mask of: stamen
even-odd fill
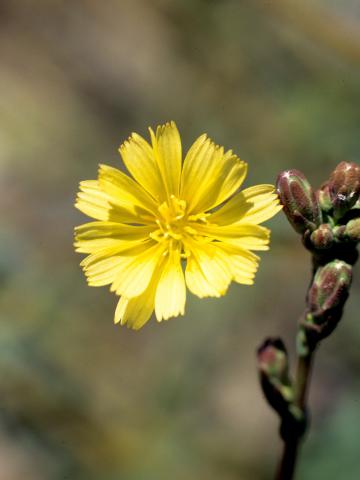
[[[159,215],[155,222],[159,229],[150,235],[153,239],[159,242],[168,241],[170,249],[176,248],[180,251],[185,247],[183,247],[185,239],[198,237],[199,233],[195,225],[200,224],[207,223],[206,217],[209,215],[201,212],[201,214],[187,216],[186,208],[187,206],[187,202],[171,194],[168,202],[163,202],[158,208]],[[183,258],[187,258],[190,254],[189,252],[183,252],[179,255]]]

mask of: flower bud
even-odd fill
[[[331,211],[333,207],[329,189],[328,182],[326,182],[317,190],[316,194],[318,201],[320,207],[323,212],[327,213]]]
[[[352,269],[350,265],[340,260],[335,260],[317,269],[312,285],[309,290],[307,301],[309,311],[314,318],[322,317],[325,313],[335,309],[342,308],[348,296],[352,278]]]
[[[335,216],[339,218],[345,214],[350,208],[354,206],[358,199],[360,194],[360,166],[354,163],[347,162],[343,161],[337,165],[337,166],[330,176],[329,185],[329,191],[334,209]]]
[[[257,354],[262,390],[268,402],[279,415],[281,420],[280,427],[280,434],[284,441],[292,441],[301,437],[304,433],[306,429],[307,421],[306,411],[300,408],[294,402],[295,397],[294,393],[294,389],[288,373],[288,355],[284,344],[280,338],[268,338],[259,348]]]
[[[356,242],[360,241],[360,218],[356,218],[352,220],[351,220],[346,224],[345,229],[345,234],[348,239],[352,241]]]
[[[305,356],[315,349],[318,343],[332,333],[341,318],[344,305],[349,293],[352,277],[352,269],[350,265],[340,260],[334,260],[317,270],[312,284],[309,290],[307,298],[307,308],[298,333],[297,342],[297,348],[300,355]]]
[[[259,370],[268,376],[275,377],[283,379],[287,374],[287,354],[285,346],[283,342],[280,338],[274,338],[276,339],[268,338],[259,348],[257,354]]]
[[[313,246],[317,249],[322,250],[328,249],[332,247],[334,239],[334,235],[332,230],[329,224],[321,224],[317,229],[313,231],[310,237],[311,242]]]
[[[336,241],[342,243],[349,239],[347,238],[345,230],[346,230],[346,226],[344,225],[338,225],[333,228],[333,231],[334,237]]]
[[[281,203],[284,207],[284,211],[289,221],[297,232],[302,234],[307,230],[314,230],[321,222],[321,213],[317,199],[311,186],[305,177],[300,171],[294,169],[281,172],[277,179],[277,190]]]
[[[288,356],[284,344],[280,338],[269,338],[260,346],[257,352],[258,367],[260,374],[262,388],[265,396],[269,404],[282,416],[288,409],[289,404],[293,399],[293,389],[289,378],[288,369]]]

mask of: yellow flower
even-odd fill
[[[110,166],[100,165],[98,179],[81,182],[75,206],[85,214],[97,220],[75,228],[75,247],[78,252],[89,254],[81,263],[89,284],[93,286],[111,285],[111,290],[120,296],[115,315],[115,323],[127,324],[131,328],[138,329],[146,323],[154,310],[158,321],[185,314],[186,288],[199,297],[218,297],[225,294],[231,281],[251,285],[260,259],[250,250],[268,250],[270,230],[258,225],[276,214],[281,209],[273,185],[259,185],[237,192],[247,174],[247,164],[235,155],[214,144],[205,134],[200,136],[188,151],[183,162],[181,141],[175,122],[156,127],[156,134],[150,127],[151,145],[135,132],[121,146],[119,150],[125,165],[133,178]]]

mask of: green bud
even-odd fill
[[[360,218],[356,218],[352,220],[351,220],[346,224],[345,229],[345,234],[349,240],[356,242],[360,241]]]
[[[328,182],[325,182],[316,192],[316,194],[318,201],[320,207],[323,212],[327,213],[331,212],[331,211],[333,207],[331,198],[329,188]]]
[[[335,217],[340,218],[351,208],[356,204],[360,194],[360,166],[354,163],[346,162],[344,161],[339,163],[331,175],[329,181],[329,191],[334,210]]]
[[[321,224],[318,228],[311,233],[310,239],[312,244],[316,249],[323,250],[331,248],[333,244],[334,240],[334,235],[332,230],[329,224]]]
[[[345,233],[346,227],[345,225],[338,225],[333,228],[333,232],[335,240],[338,242],[344,242],[349,239],[348,238]]]
[[[297,170],[293,169],[282,172],[278,175],[277,182],[277,190],[281,203],[284,207],[284,211],[290,223],[297,232],[302,234],[307,230],[314,231],[321,223],[322,217],[317,198],[311,186],[303,174]]]

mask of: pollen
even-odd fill
[[[155,221],[158,227],[155,231],[150,233],[150,237],[159,242],[169,242],[173,240],[180,241],[182,240],[187,236],[197,232],[189,226],[189,218],[187,214],[186,207],[187,206],[186,201],[180,199],[171,194],[169,202],[163,202],[158,208],[158,214]]]

